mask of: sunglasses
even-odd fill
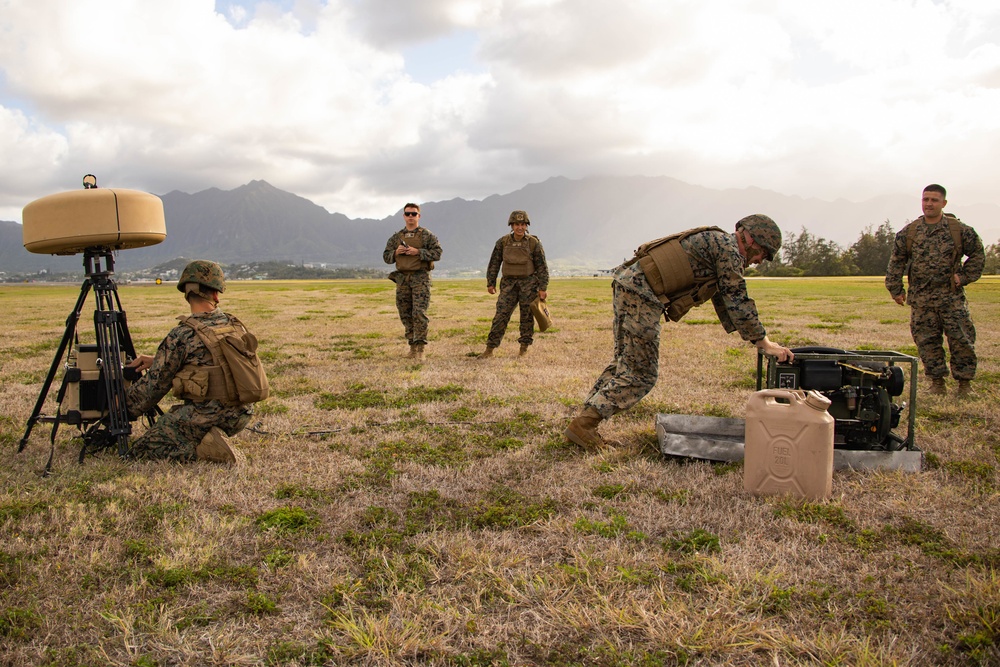
[[[413,211],[408,211],[404,212],[404,217],[417,217],[419,214],[419,212]]]

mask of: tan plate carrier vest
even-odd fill
[[[535,268],[533,261],[533,252],[537,247],[538,239],[526,233],[521,241],[515,240],[512,234],[508,234],[503,237],[503,250],[502,277],[526,277],[534,274]]]
[[[239,336],[247,331],[245,327],[235,316],[229,315],[231,323],[227,325],[209,326],[190,320],[190,316],[178,316],[178,320],[192,328],[208,349],[215,363],[211,366],[203,366],[192,364],[185,364],[177,373],[172,381],[172,392],[178,399],[202,402],[218,400],[229,406],[240,404],[238,397],[231,395],[229,387],[234,386],[231,377],[227,377],[228,369],[220,363],[222,358],[220,338],[227,333],[234,333]],[[207,336],[205,330],[211,332]]]
[[[692,235],[706,231],[726,232],[716,226],[707,226],[692,229],[652,241],[642,245],[636,251],[633,261],[638,261],[654,293],[665,306],[665,313],[670,321],[679,321],[690,309],[707,301],[717,292],[717,278],[696,280],[689,259],[681,244],[682,240]]]
[[[397,255],[395,261],[396,269],[402,272],[413,272],[421,269],[431,271],[434,267],[434,263],[420,260],[419,255]],[[419,249],[423,247],[424,239],[425,236],[423,227],[417,227],[414,231],[404,230],[401,236],[401,241],[411,247]]]

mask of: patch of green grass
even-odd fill
[[[674,537],[665,541],[664,546],[666,549],[683,553],[716,553],[721,551],[721,546],[719,538],[715,535],[702,529],[696,529],[685,534],[678,534]]]
[[[294,554],[284,549],[279,548],[273,550],[264,556],[263,562],[273,571],[289,565],[294,559]]]
[[[273,495],[277,499],[306,498],[316,500],[324,498],[325,492],[309,487],[303,487],[293,484],[284,484],[278,486],[275,490]]]
[[[458,467],[468,462],[468,454],[463,447],[456,443],[445,443],[439,444],[426,441],[404,440],[396,440],[382,443],[364,453],[364,457],[389,463],[396,463],[409,462],[424,465],[447,467]]]
[[[157,567],[145,575],[149,582],[167,589],[172,589],[192,583],[214,580],[219,580],[243,587],[252,587],[257,585],[258,573],[256,568],[248,566],[235,566],[223,564],[216,564],[198,568],[179,567],[175,568],[165,568]]]
[[[540,434],[544,432],[549,428],[541,416],[533,413],[523,411],[518,413],[511,419],[503,420],[487,425],[489,432],[496,437],[512,436],[526,437],[525,436]]]
[[[611,500],[624,495],[628,495],[632,490],[623,484],[604,484],[596,487],[592,490],[592,494],[600,498]]]
[[[369,389],[362,384],[358,383],[349,386],[347,392],[335,393],[323,392],[316,401],[316,407],[325,410],[345,409],[350,410],[369,408],[402,408],[425,403],[456,400],[466,389],[451,384],[440,387],[415,386],[394,395],[384,391]]]
[[[17,500],[13,502],[0,505],[0,525],[8,521],[17,522],[28,516],[41,513],[48,510],[48,503],[41,501],[27,501]]]
[[[395,285],[367,284],[349,284],[338,285],[338,291],[344,294],[366,295],[383,293],[395,289]]]
[[[458,422],[463,422],[472,421],[479,413],[479,411],[463,406],[455,410],[454,410],[448,415],[448,419]]]
[[[990,464],[964,460],[962,461],[948,461],[943,464],[943,468],[949,472],[956,474],[965,478],[988,491],[994,490],[995,486],[993,481],[996,474],[996,469]]]
[[[374,459],[367,464],[363,472],[359,473],[349,473],[344,476],[344,480],[338,487],[338,492],[346,492],[364,488],[381,489],[389,486],[398,473],[391,460],[379,459]]]
[[[143,564],[150,563],[157,552],[155,548],[142,540],[126,539],[124,542],[124,558],[130,561]]]
[[[697,413],[702,416],[718,417],[725,418],[733,418],[734,416],[731,410],[728,406],[708,404],[704,404]]]
[[[1000,549],[985,550],[981,553],[972,553],[962,550],[951,542],[943,532],[929,525],[906,516],[900,526],[886,526],[883,532],[886,536],[895,538],[903,544],[917,547],[925,555],[938,559],[958,567],[976,566],[991,568],[1000,568]]]
[[[281,667],[286,665],[295,664],[313,667],[331,664],[334,656],[329,649],[321,643],[314,647],[310,647],[300,643],[291,641],[282,641],[269,647],[266,652],[265,663],[268,667]]]
[[[687,504],[690,493],[689,489],[680,489],[674,490],[658,489],[652,492],[652,496],[665,503],[675,503],[683,506]]]
[[[643,541],[648,537],[640,531],[632,529],[624,515],[617,512],[612,512],[610,521],[605,522],[592,520],[582,517],[575,522],[573,526],[576,531],[585,535],[594,535],[611,539],[619,537],[623,537],[632,541]]]
[[[711,468],[714,475],[721,476],[742,471],[743,465],[743,460],[739,461],[724,463],[719,463],[713,462]]]
[[[774,511],[776,517],[788,517],[804,523],[816,523],[823,522],[845,531],[853,531],[855,527],[854,521],[847,516],[842,506],[835,504],[819,504],[789,500],[782,500]]]
[[[279,609],[276,603],[266,595],[255,591],[247,591],[247,596],[244,605],[246,612],[252,615],[259,616],[271,615],[277,613]]]
[[[476,528],[504,529],[525,526],[551,518],[557,511],[556,502],[551,498],[535,501],[514,490],[504,486],[498,486],[489,490],[483,499],[477,502],[470,511],[469,524]]]
[[[33,609],[11,606],[0,610],[0,636],[15,641],[29,640],[36,630],[40,629],[43,618]]]
[[[295,506],[284,508],[278,508],[261,514],[254,522],[261,531],[272,531],[279,534],[285,534],[298,532],[316,527],[320,522],[316,514]]]
[[[457,327],[455,328],[446,328],[439,331],[438,335],[444,338],[459,336],[464,335],[469,331],[464,327]]]
[[[289,412],[289,407],[284,404],[272,401],[265,401],[255,404],[254,409],[254,414],[258,416],[264,416],[286,414]]]

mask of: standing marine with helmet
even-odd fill
[[[781,231],[767,215],[755,214],[737,221],[735,233],[730,234],[717,227],[701,227],[653,241],[639,247],[634,258],[616,269],[613,277],[614,337],[614,358],[599,377],[584,403],[584,408],[564,432],[568,440],[586,449],[602,445],[603,441],[597,429],[601,421],[633,406],[653,388],[658,377],[660,317],[665,316],[671,321],[679,321],[689,309],[710,299],[727,334],[737,330],[742,338],[781,361],[792,361],[794,356],[791,350],[771,342],[759,319],[755,303],[748,295],[743,272],[749,265],[773,259],[781,244]]]
[[[396,269],[388,277],[396,283],[396,306],[409,346],[409,358],[422,359],[428,336],[428,319],[426,315],[430,300],[430,273],[436,261],[441,259],[442,249],[436,236],[428,230],[420,226],[420,206],[413,203],[406,203],[403,208],[405,227],[391,236],[387,242],[383,255],[386,264],[395,263]]]
[[[969,395],[977,366],[975,347],[976,334],[963,287],[980,279],[985,263],[985,252],[981,239],[975,230],[943,210],[947,202],[945,188],[935,183],[925,187],[922,193],[922,215],[901,229],[895,236],[892,254],[886,272],[885,284],[893,299],[900,305],[909,304],[911,308],[910,329],[926,374],[931,380],[931,393],[940,395],[946,392],[945,378],[949,370],[943,347],[943,336],[947,337],[950,354],[951,375],[958,381],[958,397]],[[903,287],[904,272],[907,276],[909,295]]]
[[[177,318],[183,322],[172,329],[159,345],[155,356],[140,355],[128,366],[147,372],[127,390],[126,399],[130,416],[136,417],[153,409],[169,391],[184,402],[174,406],[133,442],[129,455],[138,459],[167,459],[179,462],[202,460],[233,463],[237,458],[226,437],[236,434],[248,424],[253,414],[252,404],[241,404],[231,399],[226,388],[226,381],[210,350],[196,330],[198,325],[219,329],[237,324],[242,329],[242,322],[218,308],[219,294],[226,290],[222,268],[215,262],[195,259],[186,266],[180,276],[177,286],[189,304],[191,316]]]
[[[549,275],[543,247],[538,237],[526,233],[531,221],[525,211],[515,210],[510,214],[508,223],[512,231],[498,240],[495,244],[487,270],[487,290],[491,295],[496,293],[496,284],[498,273],[502,274],[495,316],[488,336],[486,349],[478,358],[483,359],[492,357],[495,349],[500,346],[515,306],[519,306],[520,314],[519,339],[520,347],[519,356],[525,355],[533,341],[534,323],[531,306],[535,298],[546,299]]]

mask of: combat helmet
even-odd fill
[[[178,280],[177,289],[186,295],[192,292],[210,301],[212,297],[200,288],[205,287],[220,293],[225,291],[225,279],[222,269],[219,264],[206,260],[194,260],[187,264]]]
[[[768,215],[754,214],[739,220],[736,225],[737,230],[741,228],[746,229],[755,243],[765,250],[767,260],[773,260],[781,246],[782,240],[781,232],[776,223]]]
[[[523,223],[530,226],[530,220],[526,211],[520,210],[515,210],[509,215],[508,225],[511,226],[516,223]]]

